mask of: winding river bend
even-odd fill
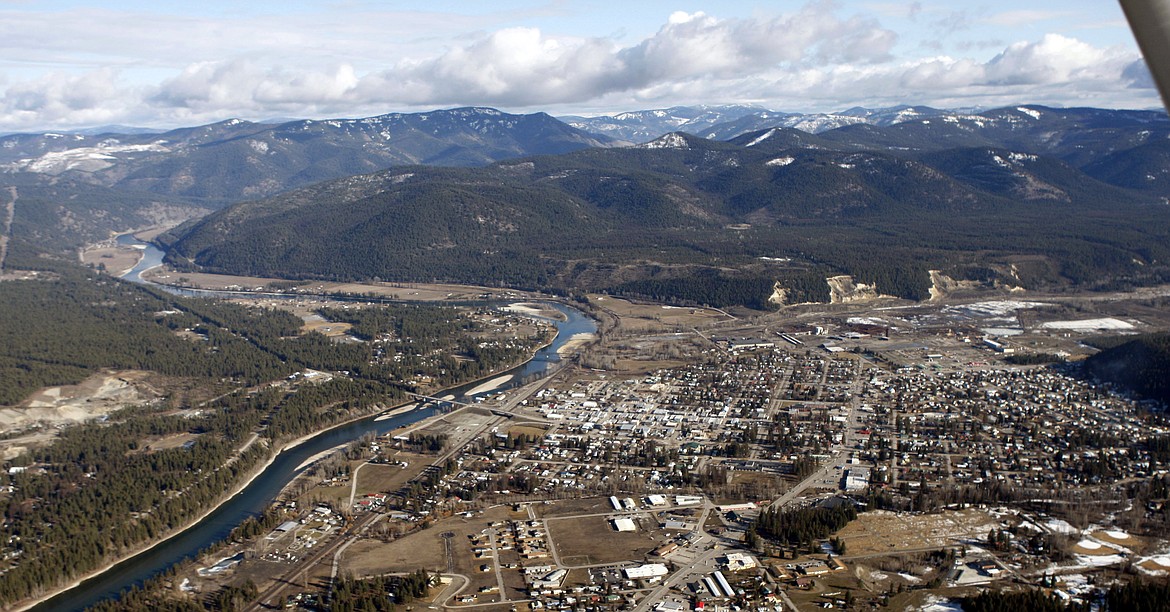
[[[436,414],[436,407],[425,406],[378,422],[375,415],[321,432],[303,443],[278,455],[273,463],[237,495],[222,504],[202,521],[145,552],[121,562],[105,572],[32,608],[36,612],[79,610],[105,599],[115,597],[122,591],[145,581],[179,562],[194,556],[201,550],[222,539],[247,518],[261,513],[288,483],[306,468],[297,469],[312,456],[359,438],[368,431],[383,434]],[[576,334],[596,332],[596,323],[579,311],[559,304],[552,304],[567,317],[567,321],[554,321],[559,332],[552,344],[536,354],[533,359],[507,372],[513,379],[492,392],[497,392],[516,386],[521,378],[545,371],[559,360],[557,350]],[[143,271],[161,263],[163,253],[151,245],[145,245],[142,261],[122,278],[143,283],[139,275]],[[468,393],[477,385],[478,381],[447,391],[458,400],[465,401],[483,395]],[[199,291],[199,296],[236,295],[225,292]],[[120,239],[121,244],[142,244],[132,239]]]

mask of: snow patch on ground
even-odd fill
[[[1078,562],[1076,565],[1086,567],[1106,567],[1115,565],[1119,565],[1125,562],[1126,556],[1119,554],[1111,555],[1075,555]]]
[[[95,147],[82,147],[61,151],[51,151],[37,158],[20,160],[6,166],[11,170],[53,174],[75,169],[86,171],[100,170],[112,166],[118,153],[163,152],[169,151],[161,142],[139,145],[123,145],[114,140],[107,140]]]
[[[1078,530],[1066,521],[1059,519],[1050,519],[1046,524],[1047,527],[1054,532],[1065,534],[1078,534],[1080,530]]]
[[[880,326],[887,325],[887,322],[879,318],[859,317],[850,317],[846,319],[847,324],[858,325],[869,325]]]
[[[774,159],[765,162],[765,166],[785,166],[789,165],[795,161],[794,157],[788,156]]]
[[[639,146],[647,149],[689,149],[689,146],[685,139],[682,135],[675,133],[670,133],[652,141]]]
[[[1041,113],[1038,111],[1025,107],[1016,107],[1018,111],[1027,115],[1035,119],[1040,119]]]
[[[951,601],[932,596],[927,598],[923,606],[918,609],[921,612],[962,612],[963,610],[960,604]]]
[[[1046,303],[1011,300],[995,300],[948,307],[943,311],[947,313],[975,318],[1005,317],[1014,315],[1017,311],[1050,305]]]
[[[775,134],[776,130],[774,127],[745,145],[747,147],[751,147],[762,142],[770,137]]]
[[[1130,323],[1113,318],[1099,318],[1097,319],[1091,319],[1075,321],[1052,321],[1041,324],[1040,327],[1046,329],[1056,329],[1078,331],[1115,330],[1130,330],[1134,329],[1134,325]]]

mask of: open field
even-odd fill
[[[566,518],[546,521],[550,536],[559,554],[561,562],[567,566],[577,566],[619,562],[642,558],[667,539],[659,532],[656,523],[652,518],[634,519],[639,529],[633,532],[617,532],[605,516],[586,516],[577,518]],[[647,526],[653,530],[648,533]]]
[[[454,565],[454,572],[472,577],[473,585],[480,584],[478,577],[487,575],[478,569],[484,564],[495,564],[495,559],[475,556],[471,550],[471,536],[478,536],[494,522],[520,518],[525,515],[513,514],[507,506],[497,506],[473,517],[453,516],[438,521],[429,527],[388,542],[371,538],[360,540],[347,549],[341,560],[341,571],[351,571],[355,576],[365,576],[396,572],[411,572],[421,567],[433,571],[447,572],[448,564],[444,540],[449,538],[452,552],[451,561]],[[495,574],[490,573],[490,582],[495,584]],[[447,538],[442,537],[446,533],[454,534]],[[488,584],[486,576],[481,583]]]
[[[301,328],[303,333],[317,332],[329,337],[342,337],[347,335],[352,327],[350,323],[329,321],[316,314],[309,314],[302,316],[305,325]]]
[[[608,310],[619,318],[619,329],[630,331],[648,331],[658,329],[669,329],[677,327],[689,328],[729,320],[729,316],[719,311],[708,309],[636,303],[620,298],[596,294],[592,294],[588,296],[593,305]]]
[[[436,530],[429,529],[413,533],[388,543],[373,539],[363,539],[348,548],[342,558],[341,565],[343,571],[351,572],[356,576],[369,576],[395,572],[411,572],[423,567],[430,571],[446,571],[447,566],[443,545]]]
[[[507,432],[509,436],[523,435],[536,437],[538,438],[544,435],[547,430],[546,428],[531,425],[517,425],[509,428]]]
[[[183,433],[160,437],[154,437],[147,443],[141,446],[138,452],[147,453],[156,452],[164,450],[178,448],[195,441],[203,434],[193,433]]]
[[[187,287],[214,290],[254,290],[267,291],[279,288],[292,293],[301,292],[318,294],[337,293],[365,294],[407,301],[462,301],[482,299],[501,299],[524,296],[523,292],[453,284],[395,283],[354,283],[311,281],[288,281],[270,278],[173,271],[164,265],[144,275],[150,281],[165,284],[173,284]]]
[[[397,464],[382,464],[368,463],[361,466],[356,478],[357,482],[354,487],[355,495],[358,499],[369,493],[389,493],[396,490],[407,482],[412,474],[418,471],[409,468],[422,462],[424,457],[410,453],[403,453],[394,457],[395,459],[408,462],[408,467],[404,468]]]
[[[112,275],[119,276],[127,272],[137,265],[143,255],[141,250],[127,247],[111,246],[102,246],[85,250],[81,254],[81,262],[87,265],[101,266]]]
[[[535,515],[542,518],[572,517],[579,514],[612,512],[613,510],[607,498],[601,497],[584,498],[560,500],[552,504],[535,504],[531,506]]]
[[[997,524],[991,516],[979,510],[964,510],[960,511],[945,511],[937,514],[917,515],[903,514],[884,511],[874,511],[861,514],[836,535],[846,542],[848,556],[852,557],[961,544],[961,540],[976,539],[985,539],[989,530]]]

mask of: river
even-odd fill
[[[109,570],[32,608],[36,612],[83,609],[107,598],[115,597],[122,591],[145,581],[179,562],[196,555],[199,551],[224,538],[248,517],[257,515],[266,509],[284,487],[306,468],[297,469],[312,456],[359,438],[367,432],[382,434],[423,419],[436,413],[436,407],[425,405],[415,410],[377,422],[375,415],[319,433],[305,442],[278,455],[273,463],[242,491],[221,505],[202,521],[151,549],[118,564]],[[545,371],[560,359],[556,351],[577,333],[596,333],[596,323],[577,310],[560,304],[551,304],[568,317],[566,321],[554,321],[559,332],[552,344],[538,352],[533,359],[507,372],[513,375],[511,380],[490,392],[495,393],[517,386],[522,378]],[[143,283],[139,273],[162,262],[163,253],[152,245],[146,245],[141,262],[122,278]],[[462,401],[472,400],[487,393],[468,394],[480,381],[475,381],[445,392]],[[206,296],[233,295],[226,292],[176,290],[180,294]],[[132,238],[119,237],[120,244],[142,245]]]

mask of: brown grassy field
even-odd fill
[[[479,587],[497,584],[494,568],[497,562],[514,563],[519,560],[513,551],[502,551],[499,561],[488,554],[478,558],[473,554],[470,536],[478,536],[494,522],[517,518],[525,515],[512,513],[508,507],[499,506],[469,518],[461,516],[445,518],[426,528],[389,542],[371,538],[358,541],[347,549],[341,560],[341,570],[351,572],[356,576],[367,576],[395,572],[413,571],[421,567],[433,571],[447,572],[448,564],[443,534],[451,532],[450,542],[455,573],[464,574],[472,580],[471,585],[462,593],[475,595]],[[515,597],[524,586],[517,570],[502,570],[510,597]],[[493,594],[479,595],[477,603],[489,603]],[[479,571],[482,565],[491,565],[491,572]],[[482,546],[486,547],[487,538],[482,538]]]
[[[520,425],[509,428],[507,432],[509,436],[524,435],[529,436],[533,436],[538,438],[544,435],[547,430],[546,428],[529,425]]]
[[[662,534],[654,534],[656,530],[648,532],[646,526],[656,527],[653,520],[648,519],[634,532],[616,532],[604,516],[589,516],[577,518],[567,518],[547,521],[550,537],[557,549],[562,563],[571,566],[589,565],[642,559],[666,539]]]
[[[403,284],[375,283],[349,283],[314,281],[298,283],[296,287],[308,293],[341,293],[369,294],[403,300],[414,301],[474,300],[485,294],[499,299],[508,296],[521,297],[523,292],[511,291],[464,285],[411,283]],[[270,287],[274,283],[282,284],[287,281],[269,278],[186,272],[180,273],[163,266],[153,270],[146,275],[152,281],[167,284],[177,284],[182,278],[182,285],[211,290],[240,289],[251,290]]]
[[[142,251],[138,249],[112,246],[88,249],[81,254],[82,263],[94,266],[102,265],[108,273],[119,276],[137,265],[142,256]]]
[[[561,500],[551,504],[532,504],[534,515],[541,518],[567,517],[581,514],[607,512],[614,511],[607,497],[594,497],[592,498],[584,498]]]
[[[710,309],[673,307],[656,304],[641,304],[610,296],[592,294],[588,297],[594,305],[608,310],[619,318],[619,328],[624,330],[639,331],[649,331],[659,329],[669,329],[677,327],[689,328],[729,320],[727,315]]]
[[[302,333],[318,332],[328,337],[341,337],[347,335],[352,327],[349,323],[324,320],[318,316],[311,316],[304,319],[304,324],[302,328]]]
[[[846,542],[848,556],[896,552],[902,550],[953,545],[961,538],[983,538],[996,523],[992,516],[977,510],[948,511],[929,515],[912,515],[881,511],[863,513],[836,535]]]

